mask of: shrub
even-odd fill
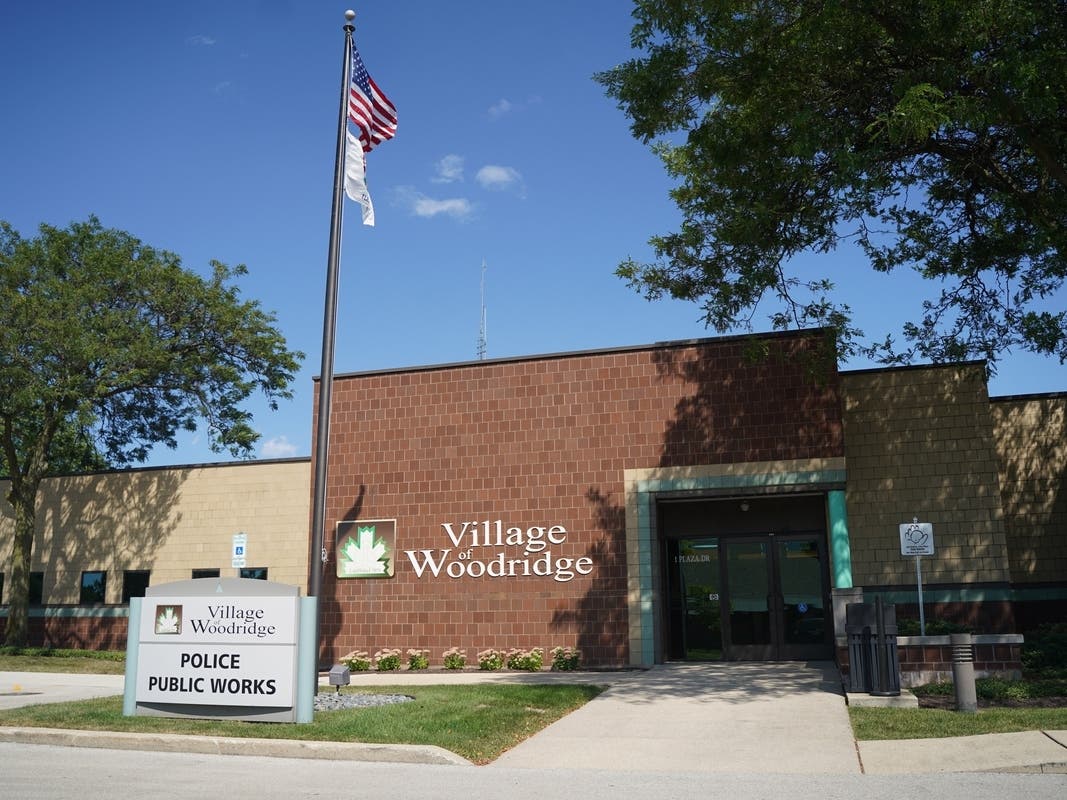
[[[369,671],[372,661],[367,652],[363,651],[354,651],[338,659],[339,663],[343,664],[349,668],[351,672],[364,671]]]
[[[1067,678],[1067,625],[1047,625],[1026,633],[1021,655],[1022,667],[1027,674],[1052,678]]]
[[[528,651],[515,648],[510,649],[507,654],[506,662],[509,669],[532,671],[537,671],[541,669],[543,664],[543,649],[539,647],[535,647]]]
[[[949,635],[953,633],[974,633],[973,627],[959,624],[940,619],[926,620],[925,633],[929,636]],[[897,633],[901,636],[920,636],[921,627],[920,620],[912,618],[899,618],[897,622]]]
[[[407,651],[408,659],[408,667],[412,670],[423,670],[429,668],[428,650],[416,649],[410,649]]]
[[[580,652],[577,648],[569,647],[562,647],[556,646],[550,652],[552,658],[551,669],[557,671],[572,671],[577,669],[580,661]]]
[[[443,660],[444,668],[450,670],[460,670],[464,668],[466,663],[466,651],[459,648],[453,647],[443,653]]]
[[[504,661],[504,655],[495,649],[490,648],[479,652],[477,656],[480,670],[498,670],[502,668]]]
[[[374,657],[376,670],[381,671],[390,671],[399,670],[401,663],[400,653],[399,649],[389,649],[387,648],[376,652]]]

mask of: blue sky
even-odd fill
[[[398,108],[398,135],[369,154],[367,178],[378,221],[374,228],[361,226],[358,205],[346,204],[335,363],[336,373],[473,360],[478,352],[483,259],[486,267],[487,357],[492,358],[632,345],[710,335],[695,305],[669,301],[648,302],[612,274],[620,259],[650,259],[649,236],[673,230],[680,217],[667,195],[671,184],[656,156],[630,136],[626,119],[591,76],[629,58],[630,4],[624,0],[509,2],[412,0],[356,6],[356,43],[372,76]],[[310,454],[313,378],[320,370],[323,306],[343,45],[344,3],[288,0],[119,0],[59,5],[21,0],[0,3],[0,67],[5,123],[0,129],[0,216],[29,237],[41,222],[62,226],[90,215],[180,255],[186,268],[207,272],[210,259],[249,267],[241,291],[273,312],[290,346],[307,353],[290,401],[274,414],[255,402],[260,458]],[[799,275],[831,275],[866,333],[878,339],[918,314],[925,287],[908,275],[875,276],[853,252],[797,259]],[[996,395],[1067,390],[1067,367],[1048,359],[1016,354],[1005,359],[989,390]],[[210,452],[202,435],[191,435],[174,451],[157,447],[150,465],[227,460]]]

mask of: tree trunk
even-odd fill
[[[29,482],[20,478],[13,478],[8,498],[15,512],[13,544],[11,562],[11,581],[9,592],[8,614],[5,635],[5,644],[9,646],[25,647],[28,640],[29,583],[35,527],[37,486],[40,481]]]

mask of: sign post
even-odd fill
[[[901,549],[901,554],[905,556],[914,556],[915,560],[920,618],[920,634],[925,636],[925,619],[923,597],[921,569],[921,557],[934,555],[933,527],[931,523],[920,523],[917,517],[913,517],[912,523],[899,524],[899,530]]]
[[[132,604],[128,640],[124,714],[135,715],[233,719],[272,722],[310,722],[314,694],[310,675],[300,682],[299,648],[317,652],[301,633],[302,609],[298,587],[249,579],[227,578],[202,578],[149,587],[144,597]]]

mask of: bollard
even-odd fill
[[[977,709],[977,702],[973,660],[972,634],[968,633],[950,634],[950,642],[952,650],[952,668],[957,712],[975,713]]]

